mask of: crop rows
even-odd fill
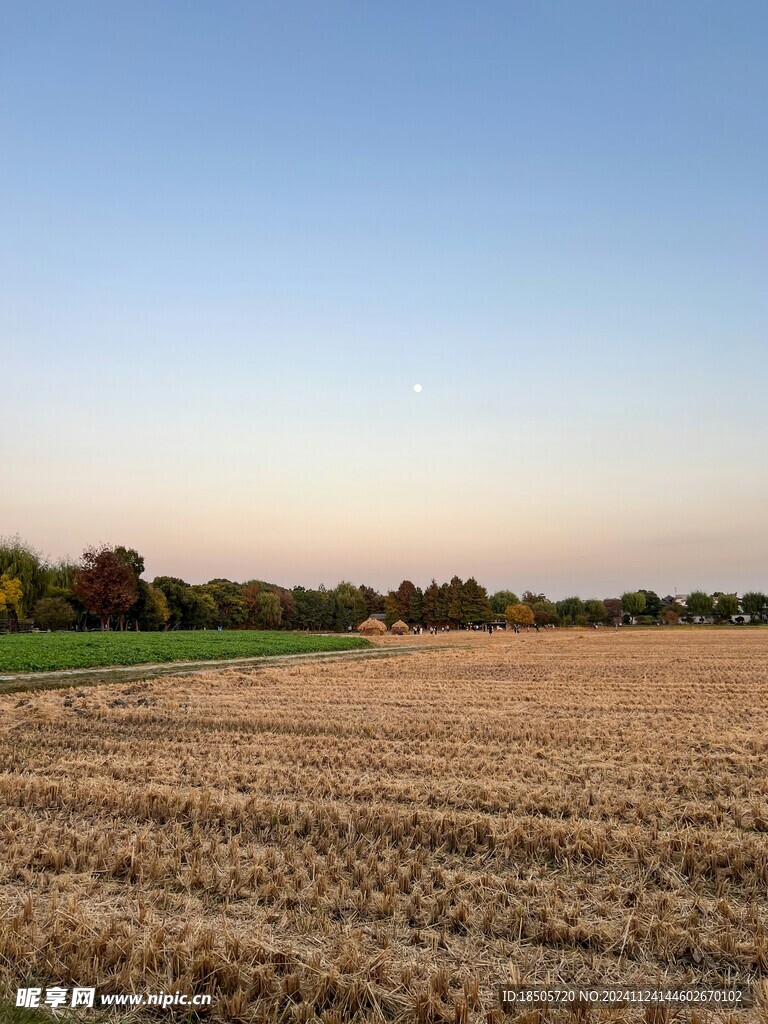
[[[96,983],[106,991],[211,991],[213,1021],[345,1021],[498,1022],[493,986],[498,982],[758,984],[768,975],[768,663],[764,631],[584,633],[467,637],[422,639],[425,653],[378,661],[310,663],[2,698],[0,726],[0,979],[9,992],[26,978],[70,984]],[[583,1014],[583,1020],[663,1020],[628,1008]],[[701,1009],[674,1019],[726,1021],[729,1014]],[[738,1020],[766,1020],[760,1005],[739,1013]]]
[[[196,630],[198,631],[141,633],[133,632],[83,633],[71,632],[6,635],[0,637],[0,672],[29,672],[181,661],[210,660],[335,651],[369,647],[368,641],[361,637],[341,635],[314,635],[289,632]]]

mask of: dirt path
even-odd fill
[[[276,665],[299,659],[332,660],[340,658],[351,659],[391,656],[403,653],[416,653],[437,649],[433,647],[409,645],[401,647],[381,647],[365,650],[314,652],[280,655],[179,662],[147,663],[129,666],[111,666],[0,675],[0,695],[25,691],[50,689],[78,685],[102,685],[170,674],[181,674],[188,675],[209,670],[213,668],[254,667]]]

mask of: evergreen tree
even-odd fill
[[[422,590],[416,586],[409,600],[408,609],[408,617],[404,620],[410,624],[417,625],[423,624],[424,619],[424,596]]]
[[[486,589],[479,584],[474,577],[470,577],[461,587],[462,621],[469,623],[487,623],[493,616],[493,612],[488,598]]]
[[[464,622],[463,615],[463,611],[462,592],[463,582],[458,576],[454,576],[448,585],[447,604],[447,618],[452,622],[456,624]]]
[[[423,617],[425,624],[429,626],[434,625],[441,621],[439,614],[439,603],[440,593],[439,588],[434,578],[424,592],[422,609]]]

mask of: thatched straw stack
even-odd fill
[[[409,633],[410,630],[408,625],[402,620],[399,620],[391,626],[390,631],[394,634],[401,635]]]
[[[373,635],[379,635],[387,632],[387,628],[384,622],[377,619],[368,618],[357,627],[357,631],[362,634]]]

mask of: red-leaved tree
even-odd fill
[[[90,613],[99,616],[102,630],[108,630],[111,616],[116,615],[123,616],[137,600],[138,592],[135,576],[129,565],[112,549],[106,546],[98,548],[89,548],[84,551],[80,567],[76,570],[73,588],[74,593]]]

